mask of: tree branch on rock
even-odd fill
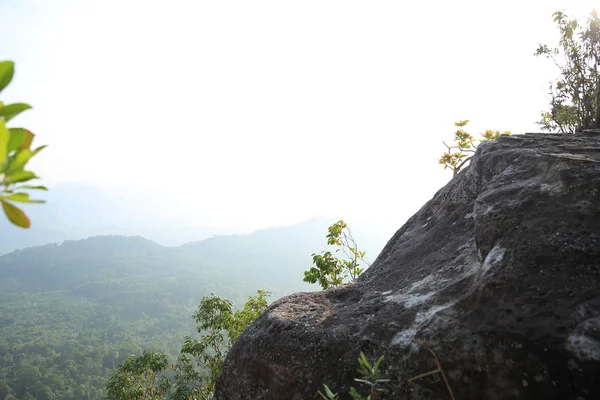
[[[469,133],[464,130],[464,128],[469,122],[469,120],[462,120],[453,124],[458,127],[453,140],[455,144],[450,146],[443,142],[447,149],[439,160],[440,164],[444,165],[444,169],[451,168],[455,177],[469,161],[479,145],[475,143],[476,139]],[[502,134],[508,135],[512,134],[508,131],[502,133],[499,131],[487,130],[479,135],[481,136],[479,143],[490,140],[496,139]]]

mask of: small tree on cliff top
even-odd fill
[[[311,283],[319,283],[323,290],[341,285],[348,276],[352,282],[362,273],[364,269],[359,267],[359,261],[363,261],[368,267],[369,265],[364,259],[366,252],[359,250],[355,239],[346,223],[342,219],[329,227],[327,237],[327,245],[338,247],[335,252],[345,254],[345,258],[339,258],[335,256],[329,251],[323,252],[320,254],[312,254],[314,267],[304,272],[304,281]]]
[[[549,93],[550,106],[548,110],[541,113],[541,119],[538,123],[544,131],[571,133],[590,128],[600,128],[600,74],[598,68],[600,64],[600,21],[597,11],[593,9],[585,24],[581,24],[577,19],[568,17],[563,11],[554,12],[553,17],[558,26],[560,37],[558,47],[552,48],[540,43],[535,53],[536,56],[543,56],[553,61],[560,71],[560,75],[556,81],[549,84]]]
[[[450,146],[443,142],[447,149],[439,160],[440,164],[444,165],[444,169],[448,168],[452,169],[455,176],[466,164],[471,158],[475,152],[479,144],[475,144],[476,139],[469,133],[464,130],[464,127],[468,124],[469,120],[462,120],[453,124],[458,128],[453,139],[454,145]],[[499,131],[487,130],[479,135],[482,137],[479,140],[480,143],[486,141],[496,139],[502,134],[510,135],[511,134],[508,130],[502,133]]]

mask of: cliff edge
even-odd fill
[[[215,392],[216,400],[312,399],[325,382],[345,400],[350,385],[366,394],[366,387],[357,382],[357,357],[362,350],[372,362],[383,353],[382,378],[390,379],[388,398],[416,400],[450,398],[441,374],[434,374],[409,383],[408,379],[436,368],[432,355],[413,340],[421,340],[436,352],[457,400],[552,399],[592,400],[600,398],[600,134],[571,135],[531,134],[503,137],[480,145],[468,168],[453,178],[393,236],[372,266],[353,284],[323,292],[295,294],[276,301],[235,343],[221,369]]]

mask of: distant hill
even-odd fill
[[[206,239],[214,234],[223,233],[234,233],[234,229],[190,225],[185,221],[177,220],[166,215],[161,217],[165,210],[159,199],[149,196],[142,201],[134,197],[122,194],[116,189],[101,188],[78,183],[64,183],[51,188],[48,192],[36,193],[36,199],[44,199],[46,204],[20,205],[32,219],[32,229],[19,229],[9,224],[4,216],[0,216],[0,235],[3,239],[0,245],[0,255],[14,250],[51,243],[58,243],[64,240],[76,240],[98,235],[140,235],[168,246],[176,246],[190,241]],[[156,210],[162,210],[158,216]]]
[[[60,230],[47,228],[34,223],[32,227],[28,229],[17,228],[6,220],[4,215],[0,215],[0,236],[2,239],[0,242],[0,254],[6,254],[14,250],[36,246],[40,246],[45,244],[61,242],[69,238],[68,234]]]
[[[171,205],[155,195],[140,193],[134,190],[130,193],[123,193],[119,189],[110,187],[104,188],[78,183],[62,183],[45,192],[36,193],[36,198],[47,200],[46,204],[21,205],[32,219],[32,229],[20,229],[9,224],[4,216],[0,216],[0,255],[29,247],[61,242],[65,240],[77,240],[93,236],[103,235],[142,236],[164,246],[179,246],[186,243],[204,240],[216,235],[229,235],[248,231],[239,227],[202,225],[201,221],[192,221],[187,218],[176,217],[177,213],[169,212]],[[385,241],[391,237],[396,224],[388,220],[376,227],[348,221],[361,245],[367,248],[370,257],[379,251]],[[315,240],[322,240],[328,226],[335,222],[333,218],[316,217],[296,225],[294,233],[303,237],[302,229]],[[404,221],[398,221],[398,227]]]
[[[9,391],[19,398],[50,398],[73,399],[100,399],[105,381],[115,366],[131,353],[138,353],[143,349],[168,351],[174,354],[179,350],[184,336],[193,333],[192,313],[202,297],[212,293],[229,298],[239,305],[259,288],[273,291],[272,300],[293,292],[319,289],[302,282],[303,271],[311,266],[311,254],[324,249],[326,230],[333,220],[315,218],[294,226],[265,229],[246,235],[217,236],[177,247],[165,247],[141,237],[101,236],[20,250],[0,256],[0,398],[4,398]],[[385,243],[376,241],[367,246],[371,262]]]

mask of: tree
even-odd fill
[[[346,223],[341,220],[328,227],[327,244],[331,246],[337,246],[335,253],[342,252],[346,258],[339,258],[335,256],[329,251],[323,252],[320,254],[312,254],[314,267],[304,272],[304,281],[311,283],[319,283],[323,290],[341,285],[347,277],[352,281],[356,280],[364,269],[359,267],[359,260],[370,266],[364,259],[366,252],[359,250],[355,239]]]
[[[591,128],[600,129],[600,75],[598,69],[600,62],[600,20],[595,9],[591,13],[586,23],[582,25],[577,19],[571,18],[561,11],[557,11],[553,15],[554,20],[557,24],[560,35],[559,46],[553,49],[544,44],[540,44],[535,52],[535,56],[543,56],[553,61],[560,71],[560,75],[556,81],[549,84],[549,110],[541,113],[541,119],[538,123],[544,131],[571,133]]]
[[[119,366],[116,372],[112,374],[106,385],[107,394],[107,398],[111,400],[154,400],[163,399],[170,386],[170,381],[164,376],[159,376],[168,366],[168,360],[165,354],[144,351],[141,356],[131,356],[127,357],[125,362]]]
[[[4,104],[0,101],[0,203],[9,221],[22,228],[28,228],[32,225],[26,214],[19,208],[13,204],[14,202],[29,203],[43,203],[43,201],[30,199],[28,193],[24,190],[48,190],[43,186],[37,186],[25,185],[24,183],[38,178],[33,172],[25,169],[29,160],[46,146],[41,146],[32,150],[31,145],[35,134],[24,128],[8,128],[7,123],[22,112],[32,107],[24,103]],[[12,80],[14,73],[14,63],[10,61],[1,61],[0,66],[0,92],[7,87]]]
[[[8,398],[8,396],[12,394],[12,390],[8,385],[6,382],[0,382],[0,400],[5,400],[3,399]]]
[[[458,127],[453,140],[455,144],[450,146],[443,142],[448,151],[443,154],[439,161],[440,164],[444,165],[444,169],[449,168],[453,171],[453,176],[457,175],[470,159],[475,152],[478,146],[475,143],[476,139],[469,133],[464,130],[464,128],[469,122],[469,120],[462,120],[453,124]],[[501,135],[500,131],[487,130],[481,134],[480,143],[486,141],[496,139]],[[508,135],[512,134],[506,130],[503,134]]]
[[[218,373],[228,351],[245,329],[253,323],[268,306],[267,300],[268,292],[259,289],[256,296],[250,296],[241,310],[233,311],[233,303],[229,300],[213,295],[203,298],[193,317],[198,324],[197,331],[201,335],[199,340],[187,336],[181,350],[181,354],[175,367],[174,392],[172,398],[176,400],[201,399],[210,399],[214,391],[214,387]]]

